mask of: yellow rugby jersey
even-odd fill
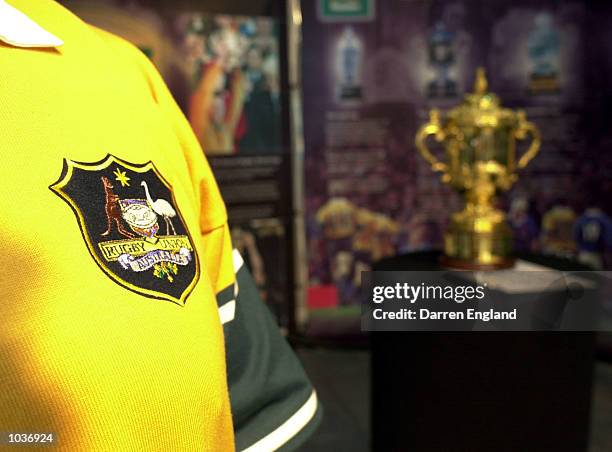
[[[321,414],[315,394],[294,355],[279,334],[238,255],[232,253],[225,209],[207,162],[189,126],[155,69],[140,51],[115,36],[89,26],[56,3],[48,0],[0,0],[0,173],[3,183],[0,204],[3,212],[0,239],[0,288],[4,295],[0,308],[0,433],[0,448],[8,443],[7,433],[53,433],[53,447],[64,450],[151,450],[178,451],[273,450],[298,446],[315,426]]]

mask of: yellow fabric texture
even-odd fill
[[[154,68],[140,51],[118,38],[87,25],[58,4],[45,0],[8,0],[13,5],[66,43],[55,49],[22,49],[0,42],[0,158],[2,225],[0,232],[0,320],[0,432],[54,432],[59,450],[218,451],[233,450],[233,433],[226,375],[223,332],[214,294],[235,281],[225,209],[210,170],[192,131]],[[64,158],[82,162],[97,162],[110,153],[126,161],[139,164],[151,160],[173,189],[175,200],[195,245],[201,271],[199,281],[183,306],[131,292],[107,277],[89,254],[73,210],[48,188],[59,178]]]

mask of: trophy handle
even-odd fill
[[[521,110],[522,111],[518,111],[518,127],[515,133],[515,137],[520,140],[524,140],[529,133],[532,138],[531,144],[525,153],[518,159],[518,167],[522,169],[526,167],[531,160],[535,157],[539,150],[541,145],[541,137],[539,129],[531,122],[526,120],[525,112]]]
[[[435,136],[436,141],[441,142],[445,139],[445,133],[441,127],[439,111],[436,108],[430,111],[430,121],[421,127],[417,133],[415,141],[416,146],[419,152],[432,167],[433,171],[440,172],[446,172],[447,168],[447,164],[440,161],[434,156],[425,143],[428,137],[432,135]]]

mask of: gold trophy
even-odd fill
[[[484,69],[478,68],[476,74],[474,92],[466,95],[463,103],[450,110],[443,119],[437,109],[431,110],[429,122],[421,127],[416,136],[416,148],[431,165],[433,170],[442,173],[442,180],[464,195],[466,204],[464,209],[451,215],[450,224],[444,236],[444,253],[442,264],[448,267],[479,270],[507,268],[513,266],[512,247],[512,233],[503,212],[495,208],[493,202],[496,194],[509,189],[517,179],[517,169],[525,168],[540,148],[540,133],[534,124],[526,120],[525,111],[502,108],[498,97],[489,92]],[[442,143],[445,149],[445,161],[439,161],[424,143],[430,135],[438,142]],[[525,139],[530,135],[532,140],[526,152],[517,161],[516,141]]]

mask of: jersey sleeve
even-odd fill
[[[138,60],[146,75],[157,104],[172,125],[188,163],[192,180],[201,208],[200,232],[204,251],[203,262],[215,291],[225,338],[227,375],[235,436],[236,450],[253,451],[294,450],[307,439],[319,423],[322,413],[316,394],[299,361],[280,331],[269,310],[260,297],[254,282],[238,252],[232,249],[225,207],[209,165],[191,127],[151,62],[143,55],[138,55]]]
[[[232,313],[223,318],[226,341],[227,368],[237,450],[252,451],[295,450],[311,435],[321,421],[322,409],[316,394],[296,356],[280,333],[271,314],[260,298],[258,290],[239,252],[234,249],[233,258],[236,275],[236,288],[235,301],[230,301],[229,307],[233,302]]]

